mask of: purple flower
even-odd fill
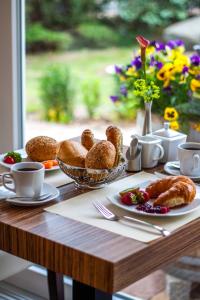
[[[169,41],[168,41],[166,45],[171,49],[173,49],[177,47],[183,46],[184,44],[182,40],[171,40]]]
[[[120,91],[122,95],[126,97],[127,95],[127,90],[125,86],[123,84],[120,88]]]
[[[158,61],[155,63],[155,66],[159,69],[161,69],[163,65],[163,63]]]
[[[181,40],[177,40],[175,41],[177,46],[180,47],[180,46],[184,46],[184,42]]]
[[[160,42],[157,42],[155,43],[156,51],[160,51],[165,50],[165,44]]]
[[[115,73],[117,74],[121,74],[122,72],[122,68],[117,66],[116,64],[115,66]]]
[[[171,49],[175,48],[176,46],[176,42],[173,40],[169,40],[166,45]]]
[[[154,40],[152,41],[150,41],[150,46],[154,46],[155,48],[156,44],[156,41]]]
[[[186,66],[184,66],[182,70],[183,75],[184,74],[188,73],[189,68]]]
[[[163,65],[163,63],[162,62],[156,61],[154,56],[151,56],[150,61],[150,66],[155,66],[156,68],[161,69]]]
[[[200,56],[196,54],[194,54],[191,56],[190,57],[191,64],[195,66],[199,66],[200,64]]]
[[[142,66],[141,57],[140,56],[136,56],[132,62],[131,61],[131,65],[136,67],[137,70],[141,68]]]
[[[119,99],[119,97],[117,96],[110,96],[111,101],[114,103],[118,101]]]
[[[153,56],[151,56],[150,61],[150,66],[154,66],[155,64],[155,57]]]
[[[199,73],[196,77],[197,80],[200,80],[200,75]]]

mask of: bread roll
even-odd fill
[[[60,143],[60,145],[59,150],[57,155],[59,159],[68,164],[72,166],[83,167],[84,169],[85,165],[85,160],[87,153],[88,152],[86,148],[82,146],[79,142],[68,140],[66,140]]]
[[[85,164],[86,168],[99,169],[109,169],[113,168],[115,160],[116,152],[114,145],[111,142],[107,141],[103,141],[96,143],[89,151],[85,160]]]
[[[119,164],[122,157],[123,147],[123,137],[121,131],[118,127],[114,126],[109,126],[106,130],[106,132],[107,140],[111,142],[115,147],[116,151],[116,157],[115,161],[114,166],[117,166]]]
[[[95,143],[94,139],[94,135],[90,129],[85,129],[87,130],[84,130],[81,136],[81,144],[88,150],[90,150]]]
[[[58,148],[58,144],[56,140],[50,137],[44,136],[38,136],[34,138],[33,138],[26,143],[25,149],[29,158],[34,161],[38,161],[38,162],[55,159],[57,152]]]

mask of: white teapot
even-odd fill
[[[187,138],[187,135],[184,134],[177,131],[173,130],[169,128],[169,122],[165,122],[164,124],[164,128],[158,130],[149,135],[161,139],[163,148],[164,148],[164,155],[160,162],[164,163],[168,161],[173,161],[178,160],[178,153],[177,146],[182,143],[185,143]]]

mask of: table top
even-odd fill
[[[179,229],[168,237],[161,237],[152,242],[147,244],[89,225],[51,213],[44,211],[44,207],[73,197],[86,191],[76,189],[74,183],[60,187],[60,195],[59,199],[45,206],[28,208],[11,206],[4,201],[0,201],[0,249],[7,252],[35,263],[43,266],[53,271],[65,274],[80,282],[90,285],[106,292],[113,293],[122,289],[159,268],[173,261],[182,255],[200,246],[200,219],[197,219]],[[127,176],[131,173],[124,173],[123,176]],[[162,165],[156,169],[162,169]],[[152,172],[155,170],[147,170]]]

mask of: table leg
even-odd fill
[[[191,287],[190,295],[190,299],[200,299],[200,283],[194,282],[192,282]]]
[[[72,299],[75,300],[112,300],[112,294],[109,294],[96,289],[92,287],[81,283],[77,281],[73,280],[73,295]]]
[[[48,278],[48,284],[49,296],[49,300],[64,300],[64,288],[63,275],[59,273],[54,272],[50,270],[47,270]]]

